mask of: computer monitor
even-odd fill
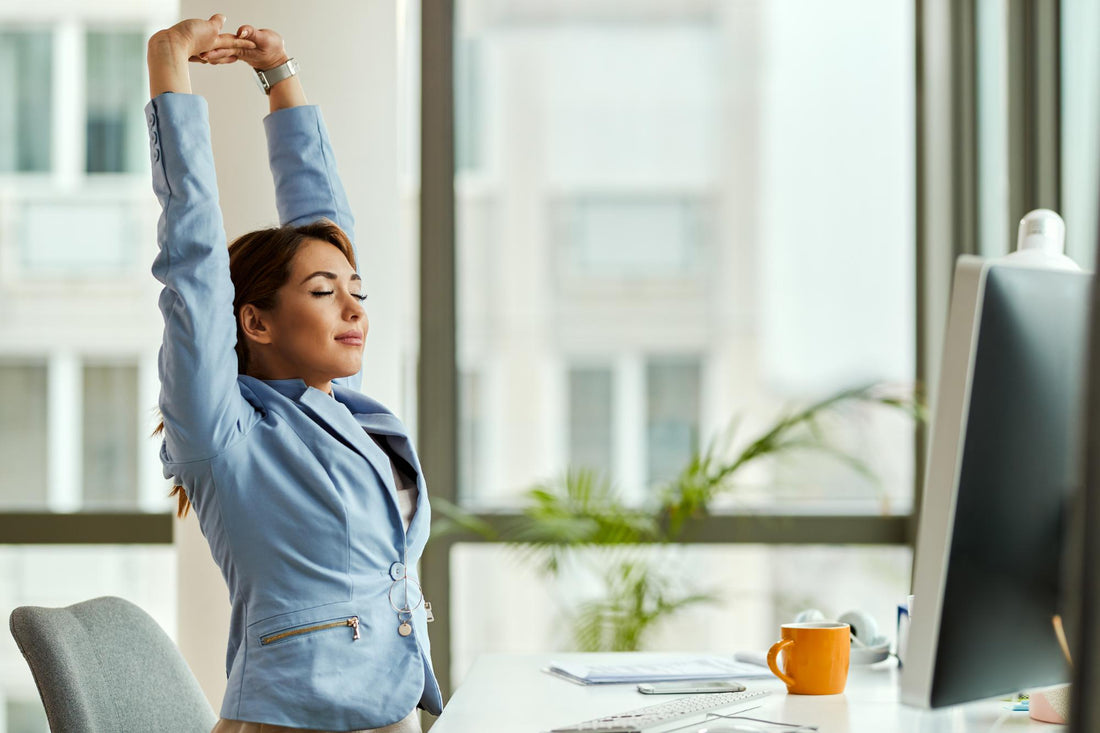
[[[1089,297],[1092,275],[1043,264],[1042,256],[992,260],[964,257],[957,263],[936,402],[916,551],[910,632],[901,677],[901,701],[919,707],[940,707],[1068,681],[1069,669],[1051,622],[1060,609],[1062,551],[1067,504],[1079,484]]]
[[[1100,289],[1094,289],[1091,299],[1089,334],[1089,362],[1085,403],[1084,478],[1083,488],[1072,524],[1067,580],[1067,631],[1073,662],[1070,720],[1070,733],[1092,733],[1100,729]],[[1098,241],[1096,262],[1100,262],[1100,241]]]

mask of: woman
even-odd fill
[[[351,238],[352,222],[319,110],[308,105],[277,33],[242,26],[236,34],[221,33],[224,15],[186,21],[154,34],[147,47],[152,101],[147,105],[154,189],[162,208],[153,273],[164,286],[159,300],[165,323],[160,363],[164,473],[182,485],[181,513],[191,504],[230,590],[232,610],[227,656],[227,688],[216,733],[273,731],[282,729],[419,731],[416,707],[440,713],[441,696],[431,668],[425,609],[414,571],[428,535],[430,516],[421,467],[403,424],[383,406],[355,391],[367,324]],[[264,121],[282,228],[249,233],[227,248],[218,203],[205,100],[191,94],[187,60],[219,64],[241,61],[269,72],[271,113]]]

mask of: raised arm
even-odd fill
[[[161,383],[160,407],[164,418],[167,459],[176,463],[212,457],[257,419],[237,388],[236,325],[233,313],[233,292],[211,148],[206,100],[191,94],[187,59],[196,59],[203,50],[240,44],[240,39],[218,33],[225,17],[215,16],[209,20],[189,20],[153,35],[148,44],[148,61],[152,99],[147,107],[154,191],[162,208],[157,230],[158,250],[152,273],[164,285],[159,300],[165,326],[159,364]]]
[[[269,93],[270,114],[264,119],[270,166],[274,178],[278,215],[282,225],[310,224],[322,218],[334,221],[348,236],[355,252],[357,265],[362,269],[355,240],[354,221],[343,185],[340,179],[326,128],[319,107],[309,105],[299,75],[294,75],[271,86]],[[213,51],[203,56],[212,63],[224,63],[227,59],[236,58],[263,72],[284,64],[289,59],[282,36],[271,29],[257,29],[250,25],[241,25],[237,32],[237,38],[255,43],[255,49],[226,49]],[[360,389],[361,373],[333,381],[341,386]]]
[[[269,94],[269,114],[264,121],[268,142],[269,160],[275,182],[277,207],[281,224],[297,225],[311,223],[321,218],[329,219],[341,227],[354,243],[354,222],[343,186],[338,174],[334,156],[319,108],[308,104],[300,76],[294,75],[273,85]],[[213,62],[219,62],[232,55],[259,70],[268,70],[281,66],[289,59],[282,36],[271,29],[257,29],[249,25],[241,25],[236,35],[239,39],[254,42],[255,48],[236,51],[229,49],[214,51],[206,56]]]

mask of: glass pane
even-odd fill
[[[6,733],[49,733],[49,727],[43,706],[40,700],[15,699],[6,701]]]
[[[1097,213],[1100,200],[1100,107],[1100,45],[1095,42],[1100,29],[1100,5],[1090,0],[1064,0],[1061,6],[1062,38],[1062,177],[1063,215],[1067,226],[1066,243],[1067,254],[1087,270],[1095,268],[1097,240]]]
[[[51,160],[53,41],[51,32],[44,31],[0,31],[0,172],[45,172],[50,170]]]
[[[26,272],[38,275],[54,275],[63,274],[91,278],[138,267],[138,257],[149,254],[143,247],[149,240],[149,223],[148,200],[138,200],[131,195],[108,197],[103,195],[92,197],[56,196],[41,200],[25,200],[18,205],[21,264]],[[73,236],[73,232],[81,232],[81,237]]]
[[[569,465],[590,470],[604,476],[612,475],[612,374],[610,369],[590,368],[573,368],[569,374]]]
[[[778,638],[779,625],[793,620],[800,611],[814,607],[833,620],[851,609],[865,610],[876,620],[880,633],[895,639],[896,605],[905,602],[910,586],[911,549],[900,547],[715,545],[683,545],[646,548],[628,555],[621,546],[618,557],[648,561],[654,576],[663,572],[675,597],[692,592],[710,592],[715,601],[692,605],[658,623],[642,637],[644,650],[707,653],[730,655],[738,651],[763,651]],[[458,685],[478,654],[493,652],[526,653],[576,649],[574,634],[578,606],[605,596],[606,587],[595,563],[574,557],[564,565],[560,577],[543,580],[534,571],[529,553],[502,545],[458,544],[451,551],[452,675]]]
[[[978,123],[979,213],[980,241],[977,248],[979,254],[990,257],[1003,255],[1016,248],[1016,230],[1011,226],[1009,210],[1007,49],[1007,4],[999,0],[980,0],[976,6],[977,28],[977,119]]]
[[[106,595],[123,597],[139,606],[153,617],[171,638],[175,639],[177,626],[176,595],[176,555],[173,545],[99,546],[40,546],[36,547],[0,546],[0,612],[6,620],[15,607],[25,605],[60,607]],[[0,634],[0,700],[4,701],[0,714],[6,716],[6,730],[0,720],[0,729],[12,733],[46,733],[45,719],[35,682],[23,657],[10,634]]]
[[[133,509],[137,506],[138,391],[136,366],[84,366],[83,459],[84,509]]]
[[[462,374],[459,382],[460,392],[459,399],[466,408],[461,415],[462,423],[459,428],[459,450],[464,459],[460,463],[459,492],[475,492],[482,479],[481,472],[484,422],[480,407],[482,399],[481,390],[481,376],[475,372]]]
[[[456,5],[456,225],[459,360],[462,370],[482,364],[478,415],[484,426],[483,479],[459,498],[467,505],[510,505],[526,489],[566,470],[577,458],[574,369],[579,364],[611,364],[612,479],[625,495],[644,502],[697,451],[740,418],[742,446],[784,413],[849,387],[878,381],[907,384],[914,378],[914,5],[912,0],[852,0],[823,4],[778,0],[731,3],[634,2],[625,0],[562,4],[460,0]],[[863,404],[835,419],[826,437],[868,464],[880,482],[864,479],[842,464],[791,460],[760,466],[740,481],[751,485],[738,500],[769,508],[805,511],[907,512],[912,503],[913,457],[912,425],[888,410]],[[694,366],[659,366],[655,356],[690,353]]]
[[[5,467],[0,473],[0,507],[14,509],[43,508],[47,498],[47,426],[48,416],[47,393],[48,376],[45,364],[7,364],[0,364],[0,465]]]
[[[143,74],[145,51],[144,34],[137,32],[89,32],[86,41],[86,172],[93,173],[137,172],[143,170],[148,150],[143,112],[147,94]]]
[[[644,277],[697,276],[703,263],[704,223],[705,207],[701,201],[685,198],[649,196],[643,197],[600,198],[588,196],[557,204],[555,239],[562,249],[560,273],[563,285],[589,278],[611,278],[632,279]]]
[[[674,479],[699,448],[699,413],[700,371],[698,360],[666,360],[652,360],[647,366],[647,433],[646,454],[648,458],[647,485],[652,486]]]

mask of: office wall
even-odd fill
[[[375,397],[402,414],[402,395],[407,392],[401,358],[404,331],[411,321],[408,283],[394,274],[408,270],[409,251],[401,249],[398,174],[397,78],[398,28],[405,3],[388,0],[335,0],[314,6],[283,0],[246,0],[217,4],[187,0],[181,3],[181,17],[207,17],[216,11],[226,13],[233,31],[242,23],[276,29],[285,37],[288,52],[302,63],[301,75],[310,101],[322,107],[357,224],[356,230],[371,326],[365,355],[364,386]],[[267,100],[255,85],[249,68],[237,64],[227,67],[193,67],[193,89],[209,100],[214,154],[228,238],[277,222],[273,187],[266,160],[266,146],[261,120],[267,110]],[[219,706],[225,680],[225,641],[228,625],[228,603],[224,585],[193,517],[177,526],[176,543],[179,556],[179,645],[215,708]]]

